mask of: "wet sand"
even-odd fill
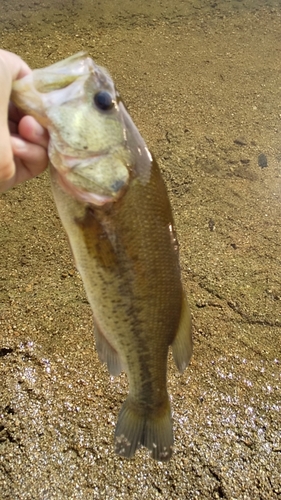
[[[168,387],[172,402],[175,438],[174,455],[168,464],[155,463],[142,448],[130,462],[114,455],[113,435],[118,413],[128,389],[125,374],[113,379],[99,362],[94,346],[92,315],[53,202],[47,173],[32,181],[0,196],[0,484],[0,500],[184,499],[273,500],[280,497],[280,342],[281,320],[281,119],[280,43],[281,15],[280,2],[206,2],[169,2],[135,5],[126,0],[113,9],[110,2],[35,2],[26,0],[17,5],[4,0],[0,4],[0,43],[2,47],[18,53],[33,67],[42,67],[85,48],[98,64],[106,66],[114,78],[134,120],[160,164],[173,207],[180,245],[182,273],[193,316],[194,352],[190,367],[180,376],[170,358]],[[266,155],[267,167],[262,160],[261,154]]]

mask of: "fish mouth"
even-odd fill
[[[115,198],[112,196],[103,195],[84,190],[74,185],[73,182],[69,181],[64,173],[61,173],[56,170],[57,181],[62,189],[69,194],[74,198],[81,202],[93,205],[100,207],[111,202],[115,201]]]
[[[107,152],[106,151],[102,152],[87,154],[89,155],[74,156],[65,154],[57,151],[57,155],[59,159],[60,166],[56,168],[62,172],[68,173],[71,172],[75,172],[79,170],[83,171],[82,170],[92,165],[96,162],[102,158],[106,156]]]
[[[57,156],[56,161],[59,157],[59,162],[60,166],[58,167],[53,163],[56,173],[57,182],[63,190],[69,194],[78,201],[100,207],[109,203],[116,201],[120,196],[119,192],[123,187],[122,181],[118,186],[118,190],[114,193],[114,188],[110,189],[105,189],[94,177],[89,174],[83,175],[88,167],[91,173],[90,167],[94,166],[97,162],[101,160],[106,156],[106,152],[97,153],[83,158],[64,154],[57,151]]]

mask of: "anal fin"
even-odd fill
[[[176,336],[172,344],[172,350],[175,363],[179,371],[183,372],[190,360],[192,355],[193,347],[192,337],[191,318],[190,310],[187,302],[185,294],[183,293],[182,305],[181,314],[179,325]]]
[[[100,361],[107,364],[108,370],[111,376],[115,376],[119,375],[123,368],[118,353],[112,346],[108,341],[99,328],[95,322],[94,326],[94,330],[96,342],[96,347],[99,357]]]

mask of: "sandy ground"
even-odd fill
[[[127,461],[114,455],[113,434],[118,412],[128,390],[125,374],[112,380],[97,358],[92,331],[92,315],[53,202],[47,174],[0,196],[0,419],[0,500],[184,499],[273,500],[280,496],[280,391],[281,268],[280,264],[281,230],[281,11],[279,1],[168,1],[134,4],[128,0],[121,3],[85,1],[22,1],[16,5],[10,1],[0,0],[0,45],[18,53],[33,67],[41,67],[86,48],[96,61],[109,69],[138,127],[159,161],[168,189],[175,216],[180,244],[183,281],[191,305],[194,329],[194,354],[189,367],[181,377],[169,359],[169,391],[172,399],[175,439],[174,456],[168,464],[155,463],[144,449],[138,451],[134,459]]]

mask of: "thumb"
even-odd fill
[[[9,128],[8,127],[8,109],[12,84],[13,81],[27,74],[31,71],[27,64],[17,55],[0,49],[0,87],[1,91],[0,100],[0,182],[2,183],[12,178],[15,173],[15,167],[11,145]]]
[[[12,83],[12,76],[7,65],[2,58],[0,53],[0,86],[1,90],[0,103],[0,178],[1,182],[8,180],[14,175],[15,170],[15,166],[13,160],[13,155],[11,147],[10,139],[10,135],[8,127],[8,108],[11,89]]]

